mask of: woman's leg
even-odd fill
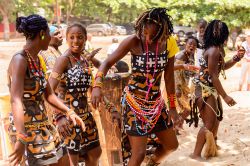
[[[247,91],[250,91],[250,62],[247,62]]]
[[[63,157],[58,160],[58,163],[52,164],[49,165],[51,166],[69,166],[69,158],[67,154],[66,153]]]
[[[70,166],[78,166],[79,158],[79,154],[72,154],[68,152],[68,154]]]
[[[85,159],[85,165],[88,166],[98,166],[99,162],[99,159],[101,155],[102,151],[100,146],[97,147],[88,151]]]
[[[129,160],[128,166],[140,166],[144,159],[146,154],[147,138],[147,136],[132,136],[128,135],[129,140],[131,147],[131,152],[132,154],[130,159]]]
[[[197,136],[197,139],[194,151],[192,155],[189,157],[196,159],[201,159],[201,153],[204,146],[206,142],[206,130],[213,132],[217,118],[214,112],[215,111],[217,111],[217,102],[214,97],[215,96],[211,96],[206,100],[207,104],[206,103],[203,108],[202,107],[203,102],[201,98],[199,98],[198,103],[198,105],[200,112],[201,117],[204,124],[204,127],[201,128]],[[208,103],[211,107],[210,107],[207,105]],[[200,109],[202,108],[202,110]],[[212,107],[212,110],[211,108]]]
[[[178,142],[175,131],[174,132],[173,128],[172,128],[159,132],[157,132],[156,135],[161,143],[161,146],[157,147],[157,148],[152,158],[153,162],[156,163],[161,163],[162,160],[169,154],[174,151],[178,148]]]

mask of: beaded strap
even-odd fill
[[[98,87],[101,88],[103,87],[103,83],[101,82],[99,82],[95,81],[93,87],[94,88]]]

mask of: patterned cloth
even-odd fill
[[[179,113],[181,113],[185,110],[189,110],[191,109],[190,106],[191,95],[190,94],[192,93],[190,87],[191,86],[190,83],[191,79],[194,77],[195,73],[193,72],[182,70],[176,70],[175,73],[175,85],[176,93],[177,91],[181,93],[181,97],[178,97],[177,100],[177,109]],[[186,58],[189,60],[185,61],[177,59],[175,60],[175,64],[183,64],[194,65],[194,60],[190,58]],[[183,50],[179,53],[183,54]]]
[[[41,51],[39,52],[39,56],[41,56],[44,60],[45,64],[46,62],[47,72],[49,73],[51,72],[55,64],[56,60],[60,55],[61,57],[61,53],[60,51],[55,49],[55,48],[51,46],[50,45],[46,51]]]
[[[162,73],[167,65],[168,59],[172,57],[178,52],[178,48],[175,39],[171,36],[166,46],[167,49],[163,52],[158,54],[157,60],[155,53],[151,52],[148,53],[149,58],[148,59],[148,66],[149,71],[147,73],[147,56],[142,45],[143,55],[132,55],[131,58],[132,67],[132,71],[128,85],[129,92],[135,97],[138,98],[145,99],[146,94],[148,90],[146,79],[148,73],[149,80],[153,85],[150,91],[149,96],[149,101],[154,101],[158,98],[161,97],[160,86],[161,79]],[[166,105],[162,108],[160,116],[155,126],[151,132],[146,133],[142,130],[141,121],[139,121],[134,113],[129,106],[126,100],[126,92],[125,90],[121,100],[122,108],[123,125],[122,130],[122,146],[123,164],[126,165],[128,164],[128,161],[131,155],[131,147],[129,142],[128,135],[139,136],[143,133],[148,136],[148,149],[154,149],[159,145],[158,139],[154,133],[165,130],[173,125],[167,125],[166,120],[168,116],[166,109]],[[154,69],[155,61],[157,61],[156,65],[156,69]],[[150,155],[153,151],[148,152]],[[149,102],[143,103],[148,104]]]
[[[61,144],[60,146],[60,140],[59,135],[55,128],[52,124],[48,122],[48,118],[44,103],[44,93],[46,86],[46,81],[44,75],[39,76],[33,75],[30,68],[28,66],[24,82],[23,102],[24,112],[24,120],[25,130],[28,136],[28,140],[26,149],[25,153],[26,159],[27,157],[26,165],[46,165],[50,164],[55,163],[61,158],[63,154],[63,149]],[[10,137],[13,143],[17,142],[15,137],[16,131],[16,127],[15,129],[12,113],[10,116],[10,124],[9,131]],[[28,62],[28,57],[24,55],[27,60]]]
[[[77,63],[73,66],[71,62],[69,57],[67,57],[69,61],[70,66],[62,75],[61,80],[58,87],[58,97],[61,98],[68,107],[76,112],[76,114],[80,116],[85,124],[86,128],[86,131],[82,131],[82,128],[79,126],[73,126],[73,123],[69,126],[71,130],[71,136],[64,139],[64,143],[67,147],[69,152],[75,154],[86,152],[100,145],[97,127],[93,117],[89,109],[87,99],[87,92],[89,88],[92,84],[92,73],[89,69],[89,65],[85,63],[85,65],[80,65]]]

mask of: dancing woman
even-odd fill
[[[42,67],[38,54],[42,50],[47,50],[51,38],[49,32],[48,24],[46,19],[38,15],[31,15],[27,17],[18,17],[16,20],[16,28],[19,33],[23,33],[26,38],[26,43],[23,50],[22,50],[13,56],[9,65],[8,71],[11,102],[12,115],[10,116],[11,124],[9,129],[14,146],[14,151],[9,158],[11,165],[18,165],[22,160],[24,154],[26,158],[25,164],[30,165],[63,165],[60,161],[64,153],[60,141],[59,136],[55,128],[48,120],[47,111],[44,104],[45,100],[54,107],[56,108],[73,121],[74,126],[77,122],[84,130],[84,125],[82,121],[75,113],[75,112],[63,104],[56,96],[51,89],[45,78],[45,73]]]
[[[179,51],[175,40],[171,35],[173,32],[173,27],[170,16],[166,12],[166,8],[153,8],[141,14],[137,20],[135,26],[136,34],[130,36],[123,41],[113,54],[108,57],[101,65],[95,79],[92,94],[92,104],[96,109],[102,100],[102,96],[101,89],[103,85],[103,78],[106,74],[109,68],[129,52],[131,53],[131,61],[132,71],[128,85],[124,90],[124,93],[122,98],[123,132],[123,158],[127,161],[131,154],[128,164],[130,166],[137,166],[142,163],[146,154],[147,137],[153,133],[158,137],[162,145],[157,148],[154,155],[148,160],[148,165],[157,165],[163,160],[165,156],[177,149],[178,143],[173,126],[178,127],[181,125],[181,117],[176,113],[175,102],[174,69],[174,55]],[[163,71],[164,71],[164,78],[169,101],[169,110],[167,110],[163,99],[161,96],[160,82]],[[174,123],[170,123],[172,119]]]

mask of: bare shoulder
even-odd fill
[[[204,53],[204,55],[211,56],[216,56],[220,54],[220,47],[214,47],[216,46],[212,47],[211,47],[207,49]]]
[[[185,53],[184,55],[185,50],[184,50],[180,51],[180,52],[176,54],[175,59],[181,60],[185,60]]]

